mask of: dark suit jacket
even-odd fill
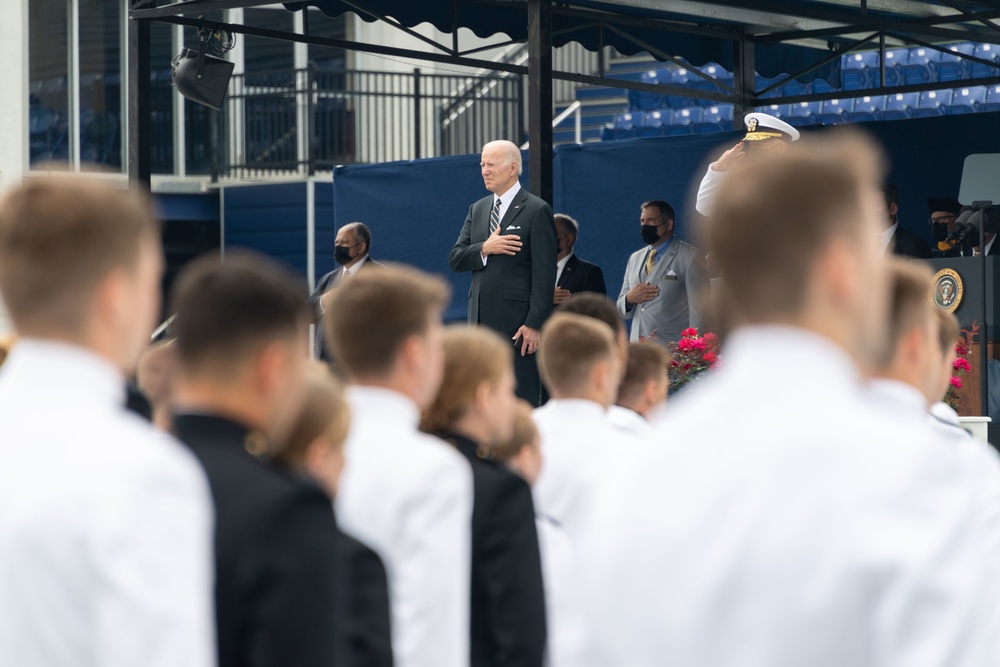
[[[928,243],[921,237],[907,230],[900,224],[897,228],[890,243],[892,250],[895,255],[924,259],[931,258],[931,252]]]
[[[552,311],[556,268],[557,237],[551,206],[522,187],[508,208],[500,225],[500,233],[520,236],[523,246],[514,256],[490,255],[484,268],[481,255],[482,245],[489,236],[489,218],[495,197],[491,194],[471,206],[458,239],[449,256],[449,264],[454,272],[473,271],[472,284],[469,295],[468,319],[471,324],[482,324],[509,338],[523,325],[539,330]]]
[[[335,666],[342,621],[337,618],[336,566],[339,538],[330,498],[312,483],[269,464],[247,453],[255,438],[246,427],[221,417],[183,414],[174,418],[174,434],[191,448],[206,471],[216,508],[215,543],[216,577],[215,590],[219,667]]]
[[[316,353],[316,358],[330,361],[329,356],[325,348],[325,338],[323,322],[324,313],[321,308],[320,300],[323,295],[339,282],[344,270],[343,266],[336,269],[326,274],[317,281],[316,286],[309,298],[314,320],[317,325],[314,338],[314,346]],[[358,271],[366,270],[371,267],[382,267],[383,265],[369,258],[359,267]]]
[[[350,658],[346,664],[352,667],[393,667],[390,626],[390,611],[387,578],[384,566],[378,555],[364,544],[341,532],[340,534],[342,559],[338,571],[343,573],[340,588],[345,603],[347,644],[346,649]]]
[[[531,490],[523,479],[496,462],[479,458],[477,443],[461,436],[447,433],[444,438],[453,444],[472,466],[474,495],[472,533],[471,667],[542,667],[546,642],[546,618],[541,563]]]
[[[607,295],[607,291],[603,273],[599,266],[581,259],[574,253],[568,260],[556,286],[567,290],[573,294],[584,292],[594,292]]]

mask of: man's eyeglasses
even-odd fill
[[[942,215],[944,216],[931,217],[929,221],[933,224],[947,224],[955,221],[959,217],[956,215]]]

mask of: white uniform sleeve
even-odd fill
[[[198,463],[178,443],[155,438],[134,443],[136,447],[165,447],[167,451],[147,461],[140,470],[134,470],[119,494],[110,498],[119,519],[108,525],[97,546],[94,562],[100,566],[106,592],[99,600],[93,622],[99,654],[93,662],[109,667],[130,667],[141,664],[147,667],[210,667],[216,663],[215,637],[213,532],[214,516],[208,484]]]
[[[725,178],[726,172],[715,171],[713,167],[715,163],[713,162],[708,168],[700,184],[697,196],[696,205],[696,209],[702,216],[710,216],[714,199]]]
[[[472,480],[470,466],[452,451],[455,458],[446,465],[437,466],[423,486],[428,492],[411,505],[403,524],[404,534],[397,564],[399,570],[393,580],[400,589],[391,593],[394,601],[400,601],[393,610],[393,620],[400,632],[393,629],[396,664],[412,667],[467,667],[469,663],[471,560]]]

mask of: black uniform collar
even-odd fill
[[[493,453],[489,447],[479,444],[468,437],[451,432],[446,432],[440,435],[442,439],[456,447],[467,459],[493,460]]]
[[[177,438],[190,445],[196,442],[200,444],[239,445],[254,457],[261,457],[269,451],[268,439],[258,431],[226,417],[204,413],[181,413],[174,416],[172,423],[172,431]]]

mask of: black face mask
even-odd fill
[[[944,241],[948,235],[948,223],[931,223],[932,236],[935,242],[939,242]]]
[[[345,265],[349,263],[355,258],[350,255],[351,248],[346,246],[335,246],[334,257],[335,262],[340,265]]]
[[[645,225],[641,225],[641,232],[642,240],[648,245],[654,245],[661,240],[658,232],[659,226]]]

